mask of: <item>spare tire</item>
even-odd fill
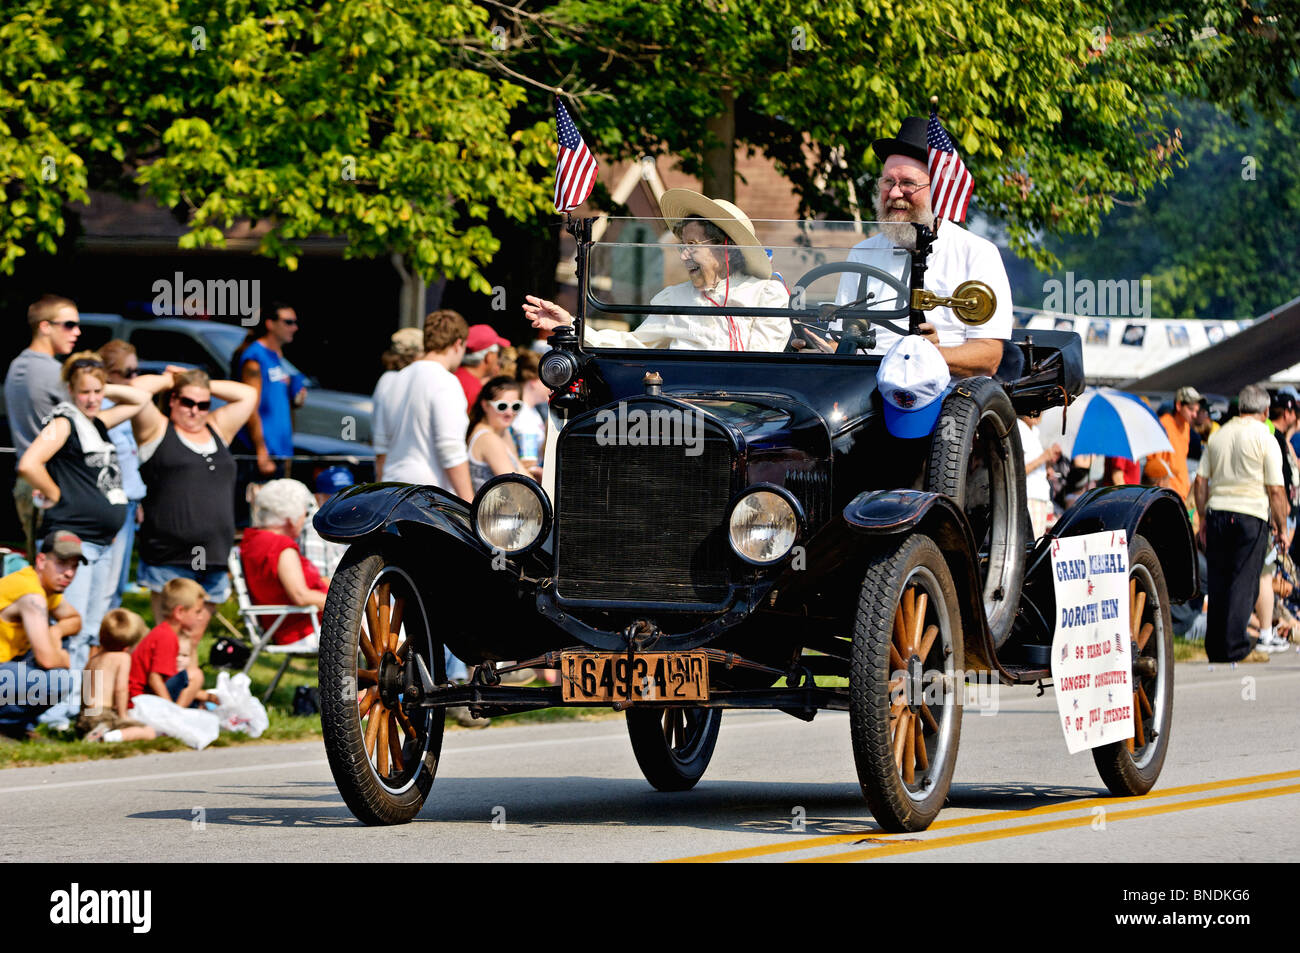
[[[995,647],[999,647],[1009,638],[1018,608],[1030,534],[1025,486],[1024,458],[1014,407],[1002,386],[992,378],[978,377],[959,381],[945,399],[932,439],[925,480],[925,489],[950,496],[966,514],[974,536],[980,568],[985,612]]]

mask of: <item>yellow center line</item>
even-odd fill
[[[833,855],[798,859],[793,863],[840,863],[966,845],[1091,825],[1094,818],[1086,816],[1029,825],[1025,825],[904,843],[896,843],[877,848],[849,851]],[[1160,805],[1106,813],[1105,822],[1124,820],[1222,805],[1243,801],[1300,793],[1300,785],[1291,785]]]
[[[929,827],[929,831],[986,824],[1007,820],[1016,820],[1098,806],[1112,806],[1244,785],[1296,778],[1300,777],[1300,770],[1279,772],[1170,788],[1140,796],[1091,798],[1017,811],[1002,811],[968,817],[937,821]],[[867,837],[884,837],[895,838],[906,835],[890,835],[878,830],[865,829],[856,833],[803,838],[799,840],[692,856],[665,861],[669,863],[700,863],[728,861],[855,842]]]

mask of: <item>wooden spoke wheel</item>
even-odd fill
[[[958,681],[963,665],[963,640],[956,592],[944,557],[931,538],[914,533],[870,561],[861,591],[852,649],[850,681],[850,720],[854,755],[861,787],[876,820],[888,831],[920,831],[929,826],[942,808],[950,786],[958,748],[963,687]]]
[[[694,787],[703,775],[713,754],[720,728],[722,710],[702,708],[633,708],[627,711],[626,719],[633,750],[645,778],[659,791],[684,791]]]
[[[383,553],[352,548],[331,583],[323,616],[320,661],[322,728],[331,769],[346,803],[356,817],[369,825],[409,822],[421,809],[433,779],[442,742],[443,722],[441,710],[403,707],[403,687],[409,678],[420,679],[413,659],[419,657],[436,683],[444,681],[442,647],[431,638],[427,616],[412,578]]]
[[[1130,541],[1130,608],[1129,631],[1132,660],[1132,702],[1134,714],[1134,734],[1133,738],[1092,749],[1099,773],[1111,792],[1122,797],[1145,794],[1153,787],[1163,766],[1171,730],[1173,694],[1173,650],[1170,605],[1163,573],[1155,550],[1145,538],[1135,535]]]

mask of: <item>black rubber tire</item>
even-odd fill
[[[1137,796],[1147,794],[1158,780],[1167,752],[1171,731],[1174,681],[1173,632],[1168,593],[1159,558],[1150,542],[1140,535],[1134,535],[1129,544],[1130,579],[1136,578],[1138,591],[1147,591],[1146,607],[1140,623],[1148,622],[1155,626],[1141,654],[1156,658],[1156,675],[1148,679],[1140,679],[1134,674],[1134,686],[1141,684],[1152,707],[1151,718],[1144,717],[1139,707],[1134,718],[1142,717],[1145,745],[1130,752],[1126,741],[1117,742],[1091,749],[1099,773],[1109,790],[1117,796]],[[1136,640],[1131,640],[1131,650],[1136,651]]]
[[[423,709],[410,716],[418,738],[402,747],[405,769],[382,780],[367,751],[357,695],[358,677],[359,635],[369,595],[379,582],[385,582],[406,600],[402,631],[424,660],[433,678],[442,670],[442,645],[433,642],[426,613],[409,576],[384,553],[358,544],[349,549],[332,580],[322,614],[319,671],[322,731],[328,760],[340,793],[352,814],[367,825],[391,825],[411,821],[421,810],[435,776],[443,738],[444,724],[442,709]]]
[[[627,710],[626,721],[634,754],[645,779],[660,792],[677,792],[689,790],[701,779],[712,757],[720,729],[722,710],[711,708],[634,708]],[[667,736],[675,723],[685,730],[685,741],[675,744]]]
[[[957,592],[945,559],[935,542],[921,533],[900,538],[892,547],[876,554],[868,563],[860,594],[851,652],[850,687],[850,719],[852,747],[860,785],[875,819],[888,832],[912,832],[923,830],[935,820],[947,798],[958,752],[964,685],[957,683],[964,666],[963,637]],[[923,729],[928,767],[909,787],[895,758],[891,735],[890,649],[894,630],[894,616],[905,589],[915,580],[930,596],[926,615],[940,626],[940,634],[919,664],[925,672],[938,671],[952,677],[946,682],[932,680],[930,690],[940,695],[939,712],[931,709],[940,730]],[[942,595],[941,605],[933,596]]]
[[[926,469],[925,490],[947,494],[961,507],[971,524],[980,563],[984,608],[995,647],[1000,647],[1011,635],[1024,578],[1030,533],[1025,485],[1024,457],[1014,407],[1002,386],[990,377],[963,379],[945,399],[932,440]]]

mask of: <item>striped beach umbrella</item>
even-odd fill
[[[1136,395],[1108,388],[1089,390],[1068,408],[1067,427],[1061,442],[1067,453],[1072,456],[1095,454],[1137,460],[1150,454],[1173,449],[1164,428],[1156,414]]]

